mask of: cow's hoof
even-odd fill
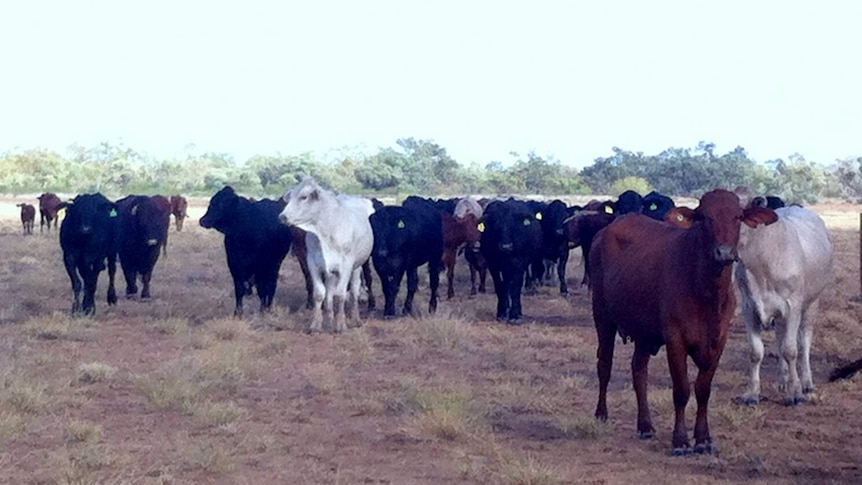
[[[739,405],[753,406],[757,406],[759,404],[760,400],[758,396],[740,396],[736,398],[735,397],[734,402]]]
[[[638,437],[641,440],[648,440],[654,438],[655,434],[654,430],[647,430],[649,431],[645,431],[639,432]]]
[[[392,320],[396,318],[396,315],[392,314],[384,314],[383,319],[386,320]]]
[[[783,402],[785,406],[794,406],[805,403],[808,401],[806,397],[802,396],[795,396],[793,397],[786,397]]]
[[[518,326],[523,324],[523,319],[519,317],[515,318],[511,318],[507,320],[508,324]]]
[[[815,391],[815,387],[811,386],[812,387],[803,387],[803,391],[802,389],[803,394],[810,394],[814,392]]]
[[[708,454],[712,455],[718,453],[718,447],[710,441],[701,443],[697,443],[694,448],[694,454]]]
[[[313,335],[322,334],[323,330],[319,328],[309,328],[304,331],[308,335]]]
[[[673,456],[686,456],[691,455],[693,451],[692,450],[690,446],[686,445],[685,446],[677,447],[673,448],[672,453]]]

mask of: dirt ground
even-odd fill
[[[105,305],[106,274],[99,281],[96,317],[70,319],[71,294],[55,232],[22,236],[12,198],[0,202],[0,484],[498,484],[503,485],[721,483],[792,484],[862,483],[862,377],[830,384],[827,378],[834,366],[862,357],[862,306],[859,302],[859,206],[834,204],[813,207],[828,221],[836,247],[836,282],[823,296],[812,356],[817,389],[810,403],[785,408],[776,387],[778,362],[770,333],[763,375],[764,402],[755,408],[733,404],[746,382],[748,351],[741,323],[737,319],[714,382],[710,411],[711,431],[721,451],[715,456],[670,457],[673,405],[664,350],[651,362],[650,397],[657,437],[643,442],[635,437],[636,412],[629,367],[632,345],[618,345],[609,395],[610,422],[601,425],[592,418],[596,399],[595,338],[588,295],[582,290],[564,299],[553,286],[524,297],[525,325],[511,326],[495,322],[493,292],[468,299],[469,272],[458,262],[455,299],[441,302],[437,315],[382,321],[379,312],[364,316],[364,326],[341,335],[305,335],[304,284],[293,256],[283,264],[273,313],[256,315],[257,301],[248,302],[246,319],[232,319],[233,297],[220,234],[198,227],[205,201],[194,201],[184,232],[171,230],[167,256],[155,266],[151,301],[124,300],[114,307]],[[573,289],[582,274],[579,249],[571,253],[568,276]],[[427,279],[418,293],[418,308],[427,308]],[[694,398],[688,408],[688,425],[693,426]],[[118,270],[118,294],[126,288]]]

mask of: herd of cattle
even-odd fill
[[[376,270],[384,296],[384,318],[394,317],[396,296],[406,272],[408,289],[401,313],[412,314],[420,267],[427,264],[430,283],[429,313],[436,311],[440,272],[447,269],[447,298],[453,298],[453,268],[461,251],[472,273],[470,295],[484,291],[486,274],[490,272],[497,298],[496,319],[514,324],[522,322],[521,290],[549,282],[555,266],[561,295],[567,294],[566,265],[570,249],[581,246],[584,259],[583,285],[588,285],[598,340],[599,395],[595,416],[607,420],[606,396],[616,338],[634,342],[632,372],[638,407],[637,428],[642,438],[654,435],[647,399],[648,360],[665,345],[674,389],[675,424],[672,441],[674,454],[714,452],[707,419],[711,383],[726,341],[738,294],[751,348],[750,382],[740,402],[753,405],[760,399],[760,365],[765,352],[760,332],[775,327],[781,355],[780,387],[787,405],[800,404],[814,388],[810,365],[810,350],[819,297],[832,280],[833,249],[828,230],[818,214],[799,206],[787,206],[777,197],[757,197],[749,187],[705,193],[696,208],[676,207],[672,199],[654,192],[644,196],[628,190],[614,200],[589,202],[585,207],[521,200],[454,199],[434,200],[411,195],[399,206],[386,206],[377,200],[337,193],[306,177],[277,201],[248,199],[226,186],[213,196],[199,225],[221,231],[235,294],[235,316],[243,316],[243,298],[256,289],[262,312],[271,307],[281,264],[292,246],[305,278],[311,332],[323,331],[325,321],[337,333],[360,323],[360,295],[365,294],[369,311],[376,307],[370,265]],[[73,287],[73,313],[93,314],[97,276],[107,266],[109,278],[107,304],[115,304],[114,275],[118,256],[126,281],[126,296],[137,295],[137,277],[142,278],[141,298],[149,298],[153,267],[166,246],[171,213],[176,217],[176,231],[181,231],[187,203],[181,196],[131,196],[112,202],[100,194],[84,194],[64,202],[51,193],[40,196],[41,226],[55,224],[58,210],[66,210],[59,234],[64,262]],[[686,367],[689,356],[699,370],[694,386],[698,406],[694,432],[695,447],[690,446],[684,412],[691,391]],[[25,235],[32,232],[36,208],[20,204]]]

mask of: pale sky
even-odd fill
[[[290,154],[359,145],[371,152],[404,136],[435,140],[462,163],[511,160],[507,153],[534,150],[580,168],[617,147],[654,154],[668,147],[694,147],[700,140],[713,141],[721,154],[741,144],[759,162],[796,153],[822,163],[862,153],[862,42],[859,32],[862,1],[637,1],[422,1],[151,1],[2,0],[0,7],[0,149],[44,147],[64,152],[72,142],[91,146],[103,141],[117,142],[159,156],[179,155],[188,143],[203,151],[230,152],[241,162],[253,154]]]

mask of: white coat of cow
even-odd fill
[[[285,207],[279,217],[282,223],[298,227],[306,232],[307,257],[309,269],[313,284],[313,315],[309,332],[321,332],[325,311],[327,320],[332,321],[335,333],[346,330],[344,310],[348,289],[350,299],[347,303],[350,309],[352,323],[359,325],[358,301],[360,289],[361,266],[370,256],[373,245],[373,234],[368,218],[374,208],[368,199],[335,193],[321,186],[311,177],[304,179],[284,195]]]
[[[790,405],[806,401],[804,395],[814,390],[810,362],[810,352],[819,297],[832,280],[833,245],[823,220],[811,210],[796,205],[775,210],[779,217],[776,223],[753,230],[743,226],[738,247],[739,261],[734,271],[742,299],[742,310],[751,347],[750,378],[748,388],[741,398],[745,404],[757,404],[760,398],[760,367],[764,354],[761,332],[774,324],[780,353],[780,375],[779,387],[785,394],[784,403]],[[801,375],[797,370],[797,357],[800,361]]]

